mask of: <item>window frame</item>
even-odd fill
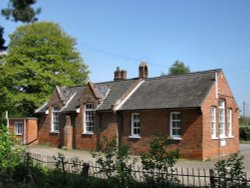
[[[52,107],[51,116],[51,132],[54,133],[59,133],[60,123],[60,113],[61,109],[60,106],[54,106]],[[57,117],[56,121],[55,118],[55,117]],[[54,128],[59,127],[56,129]]]
[[[94,103],[87,103],[85,104],[84,105],[84,117],[83,115],[84,121],[83,134],[88,134],[93,135],[94,133],[94,122],[95,118],[94,115],[95,117],[94,113],[95,109],[94,108]],[[88,105],[91,105],[92,107],[93,108],[88,108]],[[90,128],[92,130],[87,130]],[[92,120],[90,119],[92,116]]]
[[[140,113],[132,113],[131,116],[131,135],[128,137],[133,138],[141,138],[140,132],[141,130],[140,120],[141,121],[140,117]],[[140,118],[135,118],[135,116],[137,116]],[[138,126],[135,126],[136,123]],[[140,133],[135,133],[138,132]],[[136,130],[138,131],[135,131]]]
[[[24,123],[21,121],[16,121],[14,125],[15,127],[15,134],[18,135],[23,135],[23,133]],[[21,126],[21,130],[20,128]]]
[[[181,112],[171,112],[170,115],[170,137],[175,140],[179,140],[183,139],[181,137]],[[173,131],[174,133],[173,129],[180,130],[180,134],[178,135],[173,135]],[[177,128],[175,127],[174,129],[173,125],[173,122],[179,122],[179,127]],[[180,117],[179,119],[175,120],[173,119],[173,115],[179,115]]]
[[[228,128],[227,126],[228,130],[228,137],[233,137],[233,131],[232,133],[233,123],[233,109],[231,108],[229,108],[227,112],[227,122]]]
[[[211,132],[211,137],[212,139],[216,139],[218,138],[216,134],[217,133],[216,126],[216,121],[217,117],[216,119],[217,112],[217,108],[214,106],[212,106],[210,110],[210,118]]]
[[[226,115],[225,100],[219,100],[219,134],[220,138],[225,138],[226,136]],[[221,105],[222,104],[224,105]]]

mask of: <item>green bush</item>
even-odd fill
[[[142,166],[143,170],[143,174],[145,182],[153,187],[173,187],[179,183],[179,181],[176,176],[173,175],[174,171],[174,166],[177,161],[179,157],[179,152],[178,150],[166,152],[166,147],[172,144],[172,140],[166,136],[154,136],[151,138],[150,145],[150,149],[148,154],[141,154]]]
[[[97,173],[99,173],[104,174],[107,178],[108,184],[112,187],[131,187],[134,185],[135,181],[133,177],[132,171],[132,167],[133,167],[136,161],[134,160],[131,161],[129,155],[128,150],[128,146],[125,145],[117,146],[115,139],[108,141],[105,137],[104,139],[104,143],[102,147],[102,149],[103,153],[92,153],[92,157],[96,159],[96,163],[101,167]]]
[[[15,144],[17,141],[15,137],[15,136],[8,132],[7,128],[4,126],[0,126],[0,177],[3,181],[8,182],[12,176],[17,165],[18,166],[21,162],[21,154],[24,154],[23,150],[19,147],[15,146]]]
[[[245,170],[244,172],[245,168],[243,162],[244,157],[237,154],[232,154],[228,159],[224,160],[220,160],[215,164],[214,173],[214,177],[218,177],[217,178],[212,180],[211,183],[211,187],[221,187],[225,188],[234,187],[247,187],[247,180]]]
[[[250,128],[248,127],[240,127],[240,140],[249,141],[250,141]]]

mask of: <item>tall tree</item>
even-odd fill
[[[32,8],[32,4],[33,6],[36,2],[36,0],[9,0],[8,7],[1,10],[1,14],[7,19],[12,19],[10,20],[17,22],[19,21],[27,23],[33,22],[38,20],[37,19],[36,15],[37,15],[41,12],[41,8],[36,9]],[[6,50],[6,46],[4,46],[4,43],[5,41],[3,37],[4,31],[3,27],[0,26],[0,51],[2,50]]]
[[[76,43],[75,39],[66,34],[58,24],[50,22],[35,22],[35,23],[18,27],[15,32],[10,35],[9,52],[6,58],[6,63],[0,71],[0,77],[5,105],[12,115],[29,116],[33,115],[34,111],[43,101],[47,100],[55,85],[63,85],[70,86],[78,84],[84,84],[88,77],[88,68],[84,63],[75,47]]]
[[[11,19],[16,22],[18,21],[30,23],[31,22],[37,21],[36,15],[40,13],[41,12],[41,8],[35,9],[30,6],[34,5],[36,2],[36,0],[10,0],[8,4],[8,7],[4,9],[2,9],[2,15],[6,17],[6,19]]]
[[[7,49],[6,48],[4,45],[5,41],[3,37],[4,32],[4,28],[0,26],[0,51]]]
[[[184,74],[190,73],[190,70],[188,66],[185,66],[185,64],[183,62],[176,60],[173,65],[169,68],[169,73],[168,73],[169,75]]]

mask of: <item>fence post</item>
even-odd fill
[[[83,163],[82,171],[81,175],[85,176],[83,177],[88,177],[89,171],[89,167],[90,167],[89,163]]]
[[[61,160],[62,166],[64,178],[64,183],[66,184],[67,183],[66,176],[65,167],[64,156],[62,155],[60,156]]]
[[[215,187],[215,181],[214,170],[213,169],[209,169],[210,179],[210,185],[211,187]]]
[[[26,154],[26,164],[28,168],[29,166],[30,153],[28,151]]]

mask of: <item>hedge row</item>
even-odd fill
[[[240,127],[240,140],[249,141],[250,141],[250,127]]]

